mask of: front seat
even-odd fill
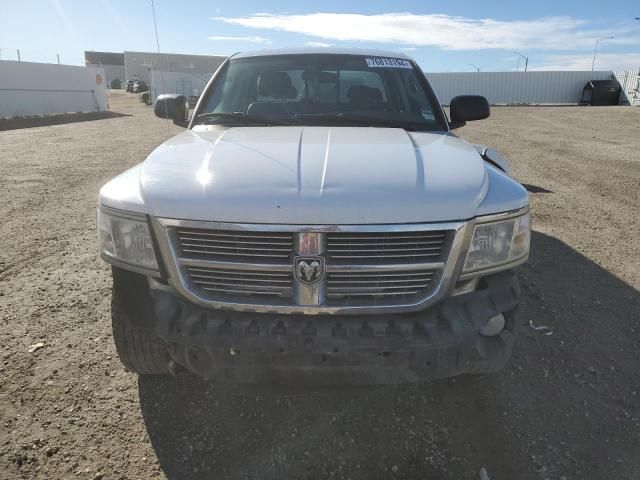
[[[284,100],[296,98],[298,93],[296,89],[293,85],[290,77],[286,72],[280,71],[272,71],[270,72],[264,72],[259,76],[257,87],[259,97],[264,97],[277,100]]]
[[[378,88],[363,85],[355,85],[348,88],[347,93],[347,97],[353,109],[357,109],[366,106],[383,106],[383,101],[382,94]]]

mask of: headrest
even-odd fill
[[[382,95],[379,89],[363,85],[355,85],[347,89],[347,96],[351,103],[356,105],[379,104],[383,102]]]
[[[293,87],[290,76],[286,72],[278,71],[273,71],[269,72],[263,72],[258,79],[258,95],[262,97],[266,97],[282,99],[291,99],[297,97],[297,90]]]

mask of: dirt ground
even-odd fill
[[[491,479],[640,479],[640,218],[640,108],[606,107],[494,107],[491,119],[459,129],[460,136],[494,146],[511,160],[517,178],[531,190],[534,227],[531,261],[520,270],[523,290],[518,345],[509,368],[494,377],[464,377],[418,385],[349,389],[295,390],[206,384],[192,377],[140,378],[122,369],[112,344],[109,313],[110,270],[97,256],[94,224],[97,194],[102,183],[143,159],[157,144],[180,130],[158,119],[131,95],[111,94],[111,108],[121,117],[0,132],[0,479],[63,479],[228,478],[475,479],[483,466]],[[552,336],[532,329],[528,322],[552,328]],[[44,347],[30,353],[29,347],[41,341]]]

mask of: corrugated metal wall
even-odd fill
[[[445,73],[425,73],[442,104],[448,105],[454,96],[464,94],[473,94],[485,96],[491,104],[574,104],[579,103],[585,84],[590,80],[606,80],[612,77],[612,71],[568,71],[548,72],[467,72]]]
[[[124,51],[124,57],[126,80],[143,80],[148,83],[152,82],[151,75],[151,71],[156,70],[187,73],[204,74],[215,72],[227,57],[223,56],[192,55],[148,52],[138,52]]]
[[[153,101],[159,95],[165,93],[174,93],[188,96],[194,96],[198,97],[203,91],[212,74],[211,73],[201,74],[152,70],[150,75],[151,79],[151,93]]]
[[[40,115],[73,112],[84,112],[103,111],[108,109],[104,69],[65,65],[9,61],[0,61],[0,117],[12,118],[18,116]]]
[[[615,71],[613,74],[620,84],[623,92],[622,104],[629,104],[633,106],[640,106],[640,71]]]
[[[585,71],[563,71],[561,72],[476,72],[430,73],[426,74],[441,103],[447,105],[454,96],[465,94],[484,95],[491,104],[575,104],[579,103],[585,84],[590,80],[609,80],[614,75],[626,92],[622,99],[623,104],[627,98],[630,104],[640,105],[640,81],[637,72]],[[211,74],[196,74],[173,72],[161,72],[154,70],[151,73],[151,88],[153,98],[160,93],[177,93],[198,96],[204,88]],[[162,88],[161,76],[165,80]]]

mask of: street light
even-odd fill
[[[488,65],[478,66],[474,64],[468,64],[471,66],[477,71],[475,72],[479,72]]]
[[[614,39],[613,35],[608,37],[603,37],[596,40],[596,44],[595,46],[592,64],[592,68],[591,71],[594,71],[594,68],[596,56],[598,48],[599,41],[609,39]]]
[[[528,63],[528,57],[518,52],[512,52],[517,55],[518,55],[525,60],[525,66],[524,70],[525,72],[527,71]]]

